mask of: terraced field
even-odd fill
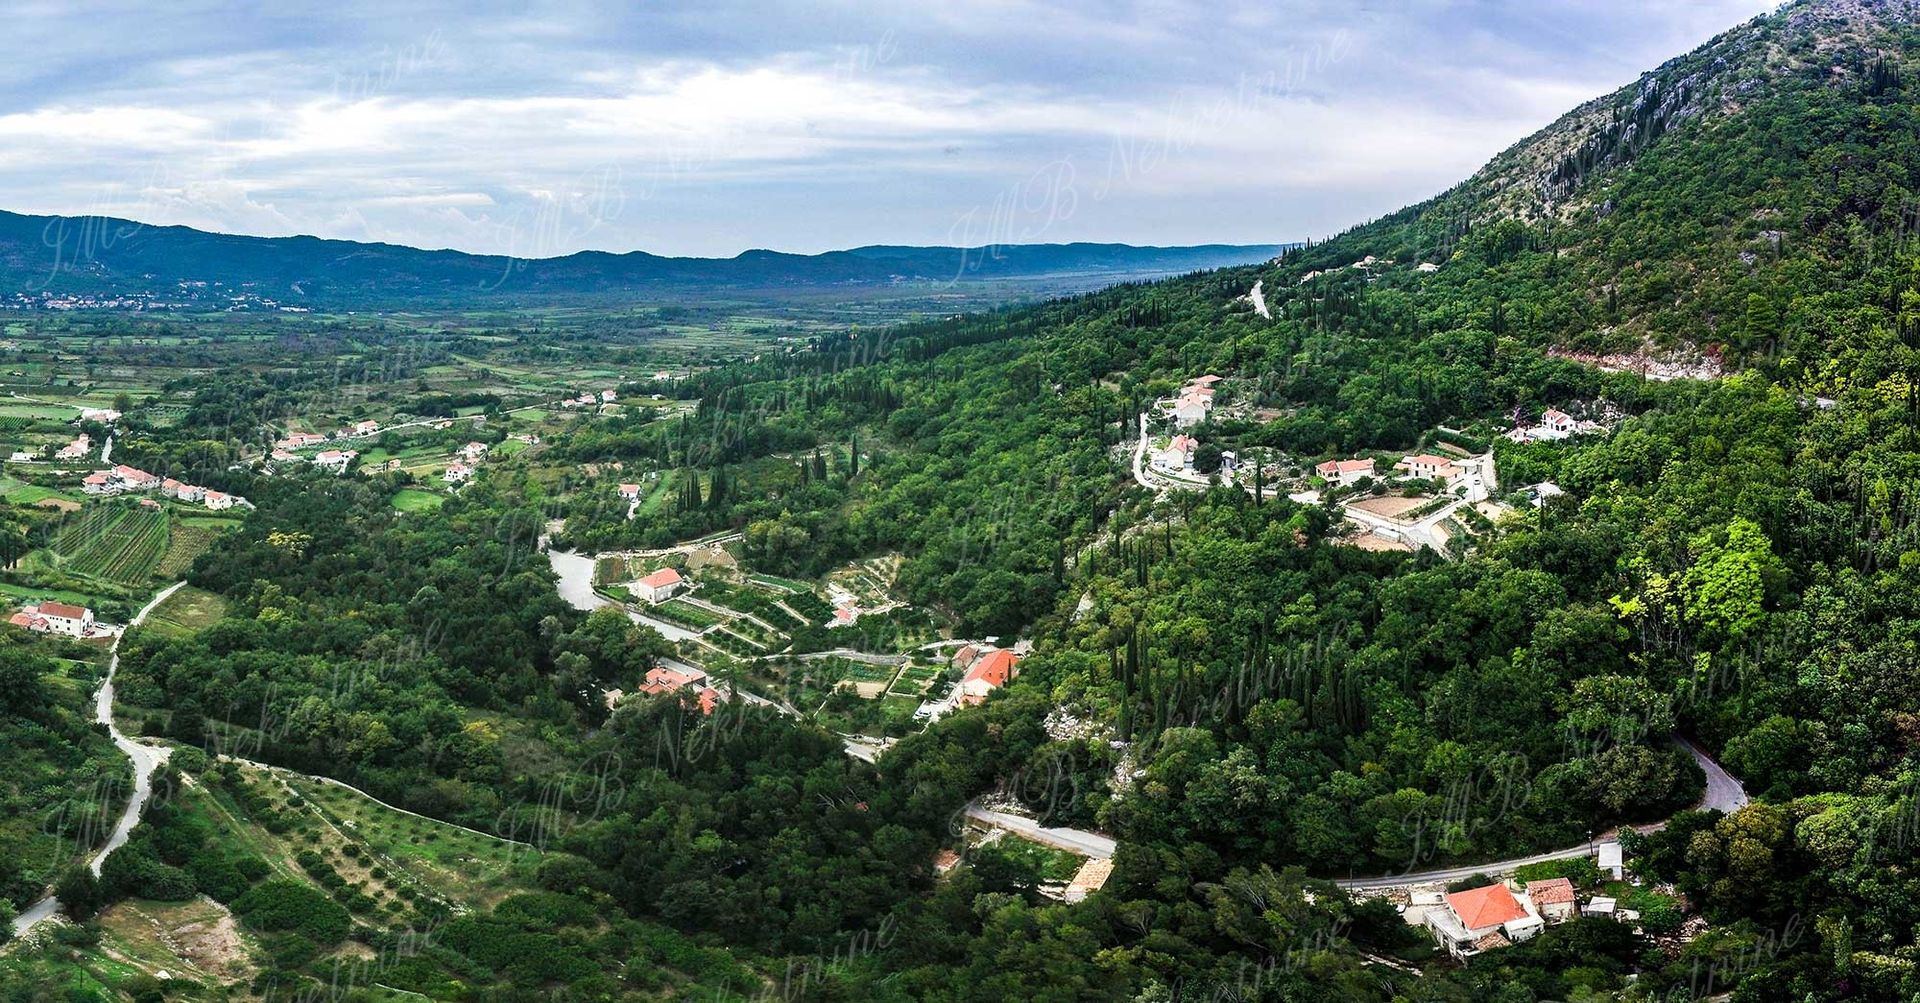
[[[52,542],[50,550],[67,571],[125,585],[137,585],[149,581],[168,548],[169,538],[168,517],[164,512],[131,504],[108,504],[93,507],[66,524]]]

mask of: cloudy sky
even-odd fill
[[[1088,240],[1162,244],[1277,242],[1326,234],[1436,192],[1567,109],[1775,5],[1773,0],[1065,0],[830,0],[742,3],[726,0],[528,5],[333,2],[321,4],[17,5],[8,11],[9,57],[0,67],[0,208],[37,213],[98,213],[266,236],[302,233],[536,257],[587,249],[726,256],[754,246],[806,252],[871,243],[954,244]]]

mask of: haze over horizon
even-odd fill
[[[12,111],[0,116],[0,209],[43,214],[96,214],[263,236],[300,234],[529,257],[593,250],[726,257],[754,247],[808,253],[860,245],[1115,242],[1138,244],[1275,243],[1324,235],[1435,193],[1575,104],[1632,80],[1641,70],[1775,5],[1771,0],[1706,0],[1688,5],[1583,0],[1540,11],[1515,1],[1347,7],[1304,0],[1268,5],[1139,4],[1123,19],[1084,6],[1015,2],[939,6],[911,15],[856,1],[800,15],[684,4],[547,17],[487,9],[395,17],[389,9],[351,4],[236,16],[211,5],[161,24],[136,6],[36,7],[14,13],[17,58],[0,72]]]

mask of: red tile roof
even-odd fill
[[[983,681],[994,688],[1004,686],[1013,676],[1018,659],[1011,650],[998,649],[989,653],[978,661],[966,672],[963,681]]]
[[[1533,901],[1536,906],[1547,904],[1570,903],[1575,902],[1575,891],[1570,880],[1564,877],[1546,880],[1528,882],[1525,887],[1527,896]]]
[[[40,604],[39,613],[43,616],[54,616],[72,619],[83,619],[87,612],[85,608],[59,602],[50,601]]]
[[[659,570],[639,580],[640,585],[650,588],[657,588],[681,583],[682,579],[675,569],[668,567]]]
[[[1494,884],[1447,895],[1447,904],[1469,930],[1474,930],[1497,926],[1528,915],[1504,884]]]

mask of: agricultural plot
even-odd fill
[[[111,504],[92,507],[63,527],[50,548],[58,563],[68,572],[128,586],[141,584],[150,580],[168,550],[169,540],[168,518],[165,512],[133,505]]]
[[[748,581],[752,584],[764,587],[770,590],[788,594],[802,593],[811,591],[811,587],[808,583],[766,574],[756,573],[748,576]]]
[[[154,572],[157,577],[172,579],[183,576],[192,563],[211,546],[214,540],[223,530],[214,526],[177,524],[171,527],[168,545]]]
[[[910,664],[904,667],[888,692],[899,695],[914,696],[922,695],[941,676],[941,671],[938,667],[914,664]]]
[[[724,617],[677,598],[651,607],[652,614],[670,622],[680,624],[696,630],[702,630],[726,622]]]
[[[401,512],[415,512],[437,508],[445,501],[445,496],[437,493],[416,488],[403,488],[394,495],[390,502],[393,508]]]

